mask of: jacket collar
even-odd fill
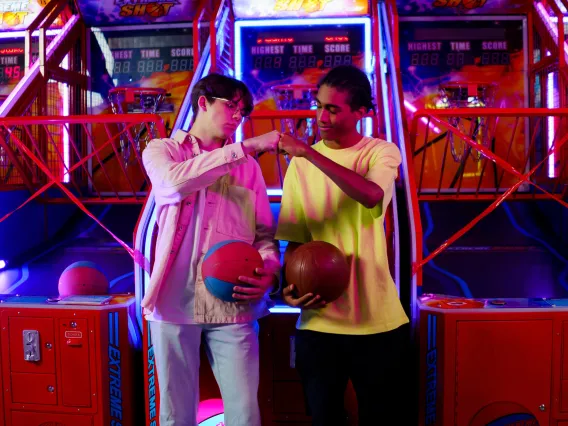
[[[187,132],[178,129],[175,134],[173,139],[180,143],[190,142],[193,157],[198,156],[202,152],[199,146],[197,139],[192,135]],[[223,146],[233,143],[232,139],[228,138],[225,142]]]

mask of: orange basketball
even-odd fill
[[[146,7],[146,12],[147,12],[149,16],[156,17],[160,17],[164,15],[165,15],[165,10],[163,5],[155,3],[148,3]]]
[[[308,293],[320,295],[321,299],[328,303],[334,301],[342,295],[349,285],[350,267],[344,254],[336,247],[329,243],[321,241],[314,241],[302,245],[293,252],[286,265],[285,273],[288,284],[295,284],[297,296],[300,297]]]
[[[3,23],[9,27],[13,27],[21,24],[21,20],[19,15],[17,13],[11,12],[5,12],[3,16]]]

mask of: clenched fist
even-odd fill
[[[242,142],[244,150],[246,154],[265,152],[276,152],[280,138],[281,133],[275,130],[268,133],[252,138],[246,140]]]
[[[297,139],[290,135],[286,134],[282,134],[279,142],[278,147],[279,151],[288,155],[291,157],[304,157],[310,148],[307,144]]]

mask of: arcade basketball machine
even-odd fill
[[[33,57],[31,62],[34,62],[38,56],[38,47],[36,43],[32,43],[26,48],[26,42],[25,31],[28,27],[36,18],[48,2],[43,0],[34,0],[27,2],[5,2],[0,9],[0,101],[3,101],[11,92],[24,75],[29,64],[26,63],[26,49],[31,50]],[[61,19],[57,19],[50,27],[47,31],[48,40],[52,39],[62,25]],[[33,36],[37,36],[36,32]]]
[[[526,108],[530,105],[557,107],[558,92],[553,79],[546,90],[542,86],[548,72],[554,76],[553,57],[539,65],[540,60],[532,51],[550,52],[548,25],[532,25],[535,14],[525,3],[445,2],[400,1],[396,18],[400,75],[401,112],[408,114],[408,137],[405,146],[405,170],[408,199],[415,220],[412,227],[415,310],[414,318],[420,349],[419,425],[568,425],[566,394],[566,291],[567,251],[562,231],[548,232],[535,218],[546,217],[552,230],[566,223],[566,195],[565,162],[558,161],[565,139],[566,110]],[[540,68],[545,78],[537,81],[531,72]]]

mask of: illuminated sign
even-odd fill
[[[266,0],[254,2],[247,0],[234,0],[233,5],[234,13],[237,18],[244,18],[248,19],[255,18],[288,17],[323,17],[356,16],[367,15],[369,11],[367,0]]]
[[[19,30],[25,30],[32,23],[43,8],[47,4],[48,0],[26,0],[22,1],[0,0],[0,30],[4,31]],[[51,27],[61,27],[62,23],[58,18]]]
[[[193,20],[199,2],[190,0],[117,0],[111,1],[89,0],[78,0],[78,6],[84,19],[88,26],[129,25],[152,23],[179,22],[187,22]]]
[[[476,0],[397,0],[397,9],[400,16],[424,16],[447,15],[460,15],[481,14],[486,15],[491,14],[514,13],[526,13],[533,3],[522,0],[502,0],[498,1]]]

